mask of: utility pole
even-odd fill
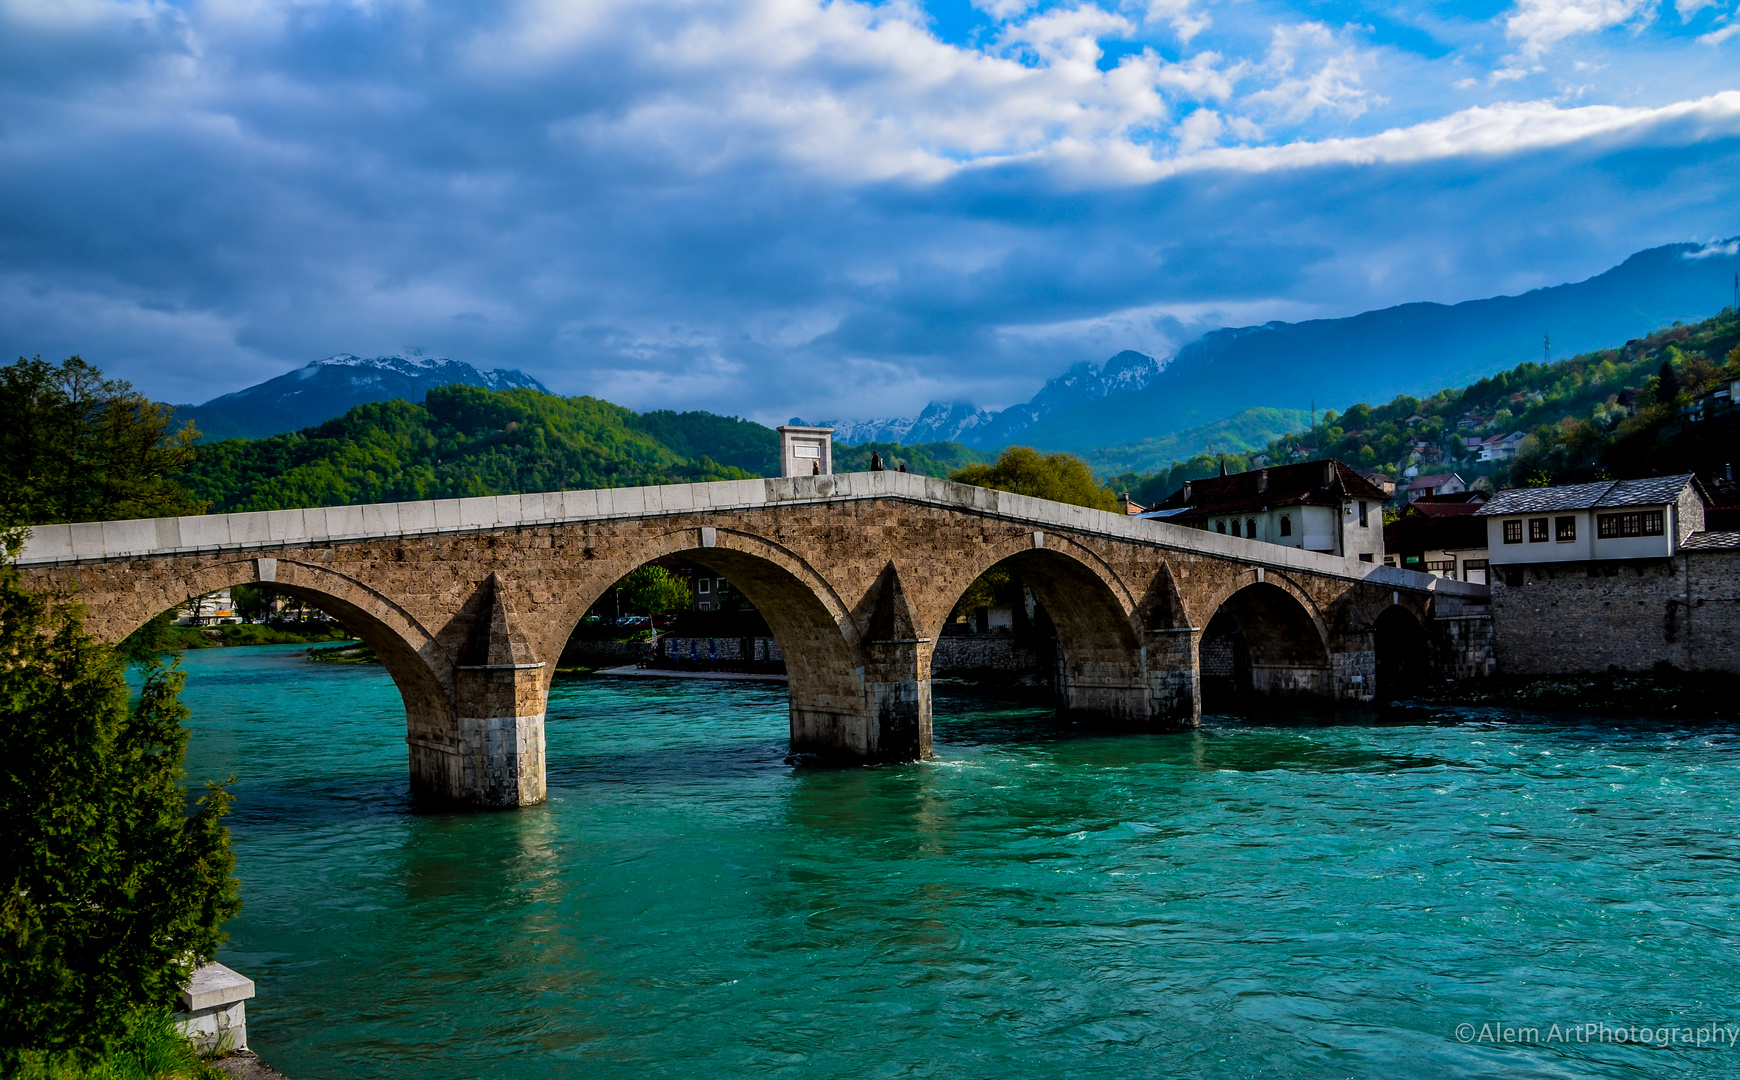
[[[1551,365],[1550,354],[1550,334],[1543,333],[1543,364]]]

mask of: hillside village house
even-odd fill
[[[1514,431],[1509,433],[1496,435],[1483,439],[1465,440],[1465,447],[1477,451],[1477,460],[1481,462],[1510,460],[1516,456],[1517,449],[1527,434],[1523,431]]]
[[[1423,497],[1466,492],[1469,488],[1459,475],[1452,473],[1438,473],[1427,475],[1417,475],[1410,480],[1407,491],[1408,502],[1413,502]]]
[[[1384,492],[1387,497],[1393,497],[1396,487],[1396,481],[1386,474],[1375,470],[1360,470],[1359,475]]]
[[[1382,507],[1389,496],[1353,469],[1335,459],[1278,466],[1193,481],[1141,517],[1160,519],[1219,533],[1372,562],[1383,562]]]
[[[1483,492],[1470,491],[1440,496],[1425,496],[1407,505],[1397,519],[1384,527],[1385,562],[1389,565],[1477,584],[1486,584],[1488,575],[1488,553],[1485,521],[1475,515],[1488,498]]]
[[[1705,530],[1709,495],[1692,473],[1665,477],[1502,491],[1475,513],[1487,529],[1495,654],[1501,670],[1519,674],[1552,674],[1577,671],[1646,670],[1663,663],[1682,669],[1740,672],[1740,602],[1740,533]]]

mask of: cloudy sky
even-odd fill
[[[1417,299],[1455,301],[1589,277],[1646,246],[1740,234],[1740,0],[1235,0],[816,2],[812,0],[558,0],[463,5],[426,0],[0,0],[0,350],[56,358],[76,352],[166,401],[201,401],[330,354],[411,350],[529,371],[561,393],[592,393],[635,407],[703,408],[758,417],[892,415],[944,398],[997,406],[1024,399],[1070,363],[1134,348],[1160,356],[1212,326],[1341,314]]]

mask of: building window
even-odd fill
[[[1598,539],[1612,539],[1632,537],[1651,537],[1664,535],[1664,512],[1660,510],[1615,514],[1603,514],[1597,516]]]
[[[1279,520],[1279,535],[1283,537],[1290,537],[1292,534],[1292,529],[1290,515],[1282,515]]]
[[[1548,540],[1548,530],[1549,520],[1544,518],[1529,519],[1529,543],[1545,542]]]
[[[1373,553],[1367,552],[1365,553],[1359,553],[1359,561],[1370,563],[1374,561]]]
[[[1559,517],[1555,519],[1555,538],[1557,542],[1573,542],[1576,538],[1576,519],[1573,515],[1568,517]]]
[[[1503,543],[1508,544],[1520,544],[1522,540],[1523,521],[1518,520],[1507,520],[1503,522]]]
[[[1426,572],[1453,579],[1455,578],[1455,562],[1453,558],[1446,560],[1426,560],[1425,565]]]
[[[1226,524],[1224,520],[1218,520],[1215,522],[1216,532],[1224,535],[1226,532]]]
[[[1360,527],[1369,527],[1368,514],[1368,501],[1360,501],[1358,504],[1359,520]]]
[[[1255,519],[1246,519],[1246,532],[1245,534],[1248,539],[1257,539],[1257,524]]]
[[[702,578],[698,580],[698,593],[703,594],[709,594],[711,591],[711,579],[706,578]]]

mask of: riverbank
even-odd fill
[[[1534,711],[1637,717],[1713,720],[1729,720],[1740,716],[1740,679],[1721,673],[1687,672],[1669,669],[1650,673],[1594,673],[1542,677],[1498,676],[1432,686],[1411,699],[1418,704],[1513,708]]]
[[[251,1051],[244,1050],[234,1052],[210,1063],[232,1080],[289,1080],[284,1075],[267,1064]]]
[[[350,639],[343,629],[325,622],[309,624],[305,627],[288,624],[269,625],[242,623],[201,627],[173,626],[168,628],[168,646],[178,650],[229,647],[296,644],[321,644]]]
[[[786,684],[790,681],[788,675],[771,673],[746,673],[719,671],[646,668],[630,665],[595,671],[595,675],[601,676],[724,681],[748,681]]]

